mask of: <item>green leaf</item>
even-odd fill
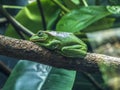
[[[74,32],[82,31],[84,29],[88,26],[100,19],[107,16],[111,14],[106,8],[105,6],[90,6],[86,7],[81,7],[80,9],[74,10],[73,10],[69,13],[62,17],[62,19],[58,22],[57,27],[56,26],[57,31],[61,31]]]
[[[15,67],[12,72],[10,76],[5,84],[3,88],[3,90],[72,90],[72,86],[74,81],[75,75],[75,71],[70,71],[63,69],[52,68],[51,66],[41,64],[29,61],[21,60],[20,60]]]
[[[99,20],[94,23],[93,23],[89,26],[82,30],[85,32],[92,32],[96,31],[103,30],[113,27],[115,19],[116,18],[108,17],[110,18],[104,17],[106,18],[103,18]]]
[[[34,2],[28,5],[19,12],[15,18],[23,25],[30,30],[35,33],[39,30],[42,30],[43,28],[41,17],[38,7],[36,2]],[[51,0],[41,0],[43,8],[44,14],[46,19],[47,25],[47,29],[51,29],[51,28],[53,25],[55,20],[57,19],[59,11],[59,9],[54,3],[53,4]],[[10,36],[15,38],[19,38],[18,34],[16,32],[12,26],[10,25],[7,30],[5,35]]]
[[[80,4],[80,0],[71,0],[72,2],[78,5]]]

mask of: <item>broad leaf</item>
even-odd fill
[[[15,18],[23,25],[30,30],[35,33],[39,30],[43,30],[42,20],[41,19],[41,15],[40,13],[36,2],[34,2],[28,5],[19,12]],[[47,25],[47,29],[51,29],[52,26],[53,28],[54,22],[57,18],[58,17],[59,9],[55,4],[50,1],[52,0],[41,0],[44,12],[44,14],[46,19]],[[16,38],[20,37],[18,35],[12,26],[9,26],[5,35],[10,36]]]
[[[93,32],[101,30],[104,30],[110,28],[114,26],[115,18],[111,17],[107,18],[109,17],[104,17],[106,18],[103,18],[99,20],[94,23],[93,23],[81,31],[86,32]]]
[[[33,62],[27,61],[25,61],[21,60],[16,66],[13,70],[11,74],[4,87],[3,86],[3,90],[71,90],[72,88],[72,87],[74,80],[73,78],[75,77],[75,73],[74,71],[70,71],[62,69],[53,68],[50,66],[45,65]]]
[[[62,17],[62,19],[58,22],[57,27],[56,26],[57,31],[61,31],[74,32],[82,31],[84,29],[88,26],[100,19],[107,16],[111,14],[106,8],[105,6],[90,6],[86,7],[81,7],[80,9],[74,10],[73,10],[69,13]]]

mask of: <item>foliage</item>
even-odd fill
[[[74,82],[74,79],[72,79],[76,76],[75,75],[73,71],[70,71],[62,69],[53,68],[50,66],[45,65],[33,62],[21,60],[22,61],[19,61],[14,69],[3,89],[4,90],[62,90],[60,89],[65,90],[71,90],[71,87],[73,83],[70,82]]]
[[[57,25],[56,29],[59,31],[75,32],[81,31],[85,28],[90,25],[94,22],[102,18],[111,14],[106,8],[105,6],[90,6],[86,7],[80,7],[80,9],[74,10],[73,10],[69,13],[63,17],[62,18]]]
[[[67,32],[71,32],[75,33],[82,32],[82,33],[94,31],[107,28],[113,27],[115,19],[117,19],[112,16],[113,14],[118,15],[120,14],[119,10],[119,6],[87,6],[87,2],[81,2],[86,0],[75,0],[78,2],[76,2],[73,0],[71,0],[69,3],[69,0],[60,0],[41,0],[45,17],[47,25],[47,29],[52,30],[63,31]],[[74,82],[76,73],[75,71],[70,71],[62,69],[59,69],[48,66],[45,66],[41,64],[30,62],[25,61],[20,61],[14,69],[13,72],[7,82],[4,87],[4,90],[8,90],[8,88],[11,88],[11,90],[20,90],[18,89],[26,90],[26,86],[30,86],[31,89],[28,90],[34,90],[31,88],[45,90],[71,90],[73,86],[72,86]],[[33,32],[36,33],[37,31],[42,29],[43,31],[43,25],[39,10],[36,2],[33,2],[25,7],[19,12],[15,18],[23,25]],[[6,34],[5,35],[17,38],[20,38],[18,34],[11,25],[10,25],[7,30]],[[93,87],[89,84],[91,83],[86,84],[83,84],[89,87],[89,88]],[[58,1],[61,5],[53,3],[53,1]],[[39,73],[44,74],[38,77],[38,75]],[[29,81],[24,84],[24,81],[27,81],[28,79]],[[50,67],[47,72],[47,70],[46,67]],[[30,80],[35,83],[29,83]],[[64,5],[66,9],[64,11]],[[11,82],[16,82],[11,84],[10,85]],[[42,71],[38,72],[39,69]],[[81,83],[79,80],[78,83]],[[38,68],[39,67],[40,67],[42,68]],[[38,81],[37,83],[35,82]],[[66,10],[67,8],[67,12]],[[39,86],[38,84],[39,82]]]
[[[30,30],[35,33],[39,30],[43,30],[41,17],[40,14],[38,7],[36,2],[34,2],[30,4],[25,7],[17,14],[15,18],[23,25]],[[52,27],[54,24],[54,22],[58,16],[59,10],[58,6],[57,6],[49,0],[42,0],[42,4],[44,5],[42,5],[44,9],[44,14],[46,18],[47,25],[47,29],[52,29]],[[10,36],[15,38],[19,38],[19,36],[12,26],[9,26],[5,35]]]

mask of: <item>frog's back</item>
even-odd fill
[[[64,45],[67,44],[72,44],[70,45],[75,44],[81,44],[82,41],[78,38],[72,33],[66,32],[58,32],[52,31],[49,33],[57,39],[61,41],[63,45],[64,43]]]

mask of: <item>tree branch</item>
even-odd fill
[[[41,63],[54,66],[56,67],[68,69],[80,71],[91,72],[99,72],[99,69],[98,64],[102,62],[104,64],[108,66],[113,66],[117,67],[118,70],[120,70],[120,58],[113,57],[100,54],[92,53],[87,53],[86,57],[84,59],[76,58],[67,58],[60,55],[52,51],[50,51],[39,46],[29,41],[17,39],[12,38],[3,36],[4,35],[0,35],[0,54],[3,55],[12,57],[21,59],[25,59]]]

